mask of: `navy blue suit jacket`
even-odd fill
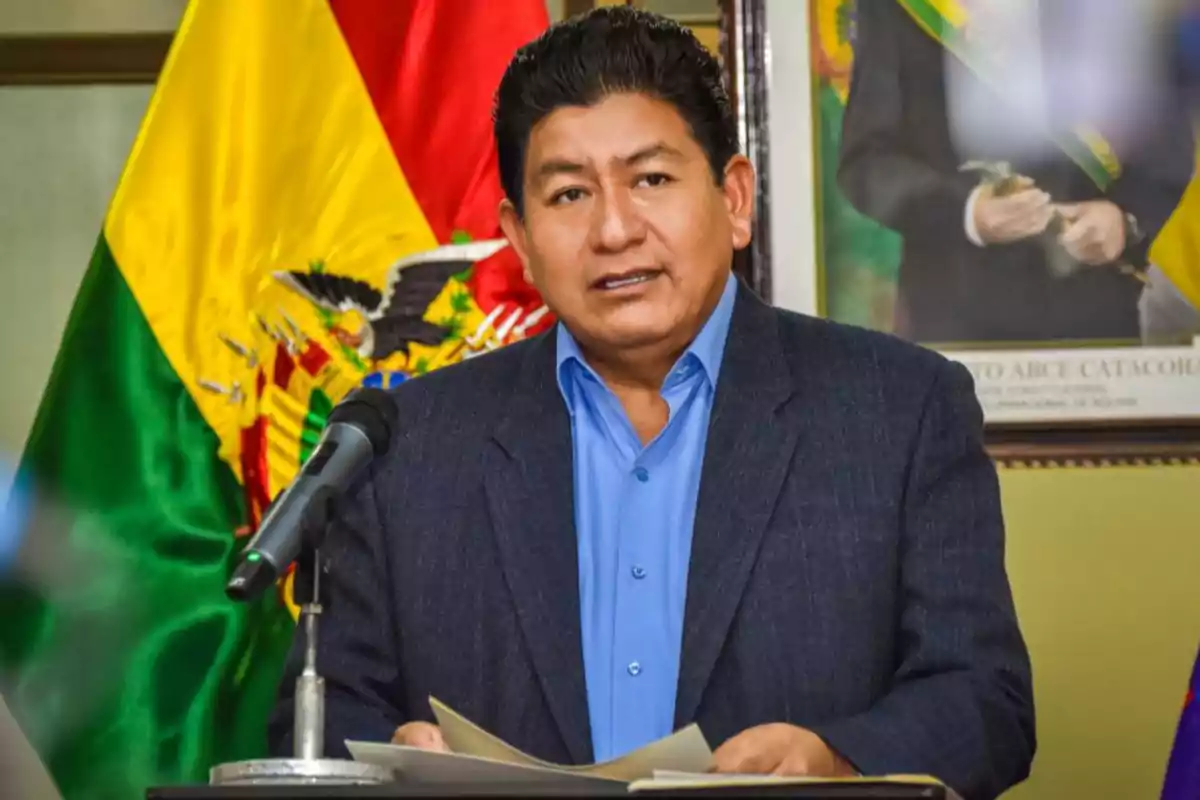
[[[1030,665],[1015,615],[1004,562],[1004,535],[995,470],[981,443],[982,418],[966,369],[934,353],[889,337],[770,308],[743,286],[739,289],[712,413],[692,545],[676,711],[677,725],[697,722],[713,748],[745,728],[779,720],[812,729],[864,773],[932,773],[969,798],[992,798],[1027,775],[1035,747]],[[391,449],[353,495],[327,541],[329,607],[323,619],[319,667],[327,682],[327,749],[342,756],[347,738],[385,740],[406,720],[433,720],[427,699],[431,694],[521,749],[555,762],[582,763],[592,758],[581,647],[570,422],[555,381],[555,338],[547,334],[406,383],[394,392],[402,423]],[[298,631],[270,733],[274,752],[290,754],[291,696],[303,636]]]

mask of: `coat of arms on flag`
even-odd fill
[[[503,238],[476,242],[462,241],[411,254],[381,269],[378,281],[335,274],[322,260],[312,260],[305,269],[274,271],[275,286],[263,289],[263,308],[254,310],[256,325],[253,338],[245,343],[223,334],[218,337],[238,358],[239,369],[226,380],[201,379],[198,386],[237,405],[245,422],[240,433],[240,463],[249,519],[239,530],[243,535],[253,532],[273,497],[293,480],[316,445],[331,410],[349,391],[358,386],[389,388],[430,371],[501,347],[544,331],[554,319],[532,290],[510,286],[508,300],[479,296],[474,286],[512,282],[514,256]],[[299,612],[291,599],[290,576],[281,587],[282,598],[294,616]],[[279,297],[279,286],[290,296]]]

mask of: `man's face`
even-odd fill
[[[674,106],[643,94],[613,94],[593,106],[560,108],[533,127],[527,147],[524,177],[524,219],[506,202],[500,211],[504,230],[525,265],[526,274],[555,313],[585,346],[632,349],[668,344],[686,347],[720,298],[734,251],[750,242],[754,171],[745,157],[737,156],[726,166],[724,186],[716,184],[704,152]]]

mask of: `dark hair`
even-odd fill
[[[560,107],[591,105],[616,92],[643,93],[673,105],[688,125],[692,135],[705,152],[716,181],[721,183],[727,162],[738,152],[737,127],[719,64],[689,30],[673,20],[628,6],[607,6],[558,23],[518,51],[509,64],[497,90],[493,118],[501,182],[505,193],[523,214],[522,186],[525,155],[531,130],[541,120]]]

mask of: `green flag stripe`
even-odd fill
[[[103,238],[91,259],[22,462],[22,475],[37,491],[38,509],[27,531],[18,573],[0,586],[0,689],[67,797],[138,797],[155,782],[205,781],[211,763],[263,755],[264,729],[293,621],[273,593],[249,606],[234,605],[222,593],[231,560],[239,548],[233,531],[243,521],[241,490],[229,467],[217,457],[218,441],[158,345]]]

